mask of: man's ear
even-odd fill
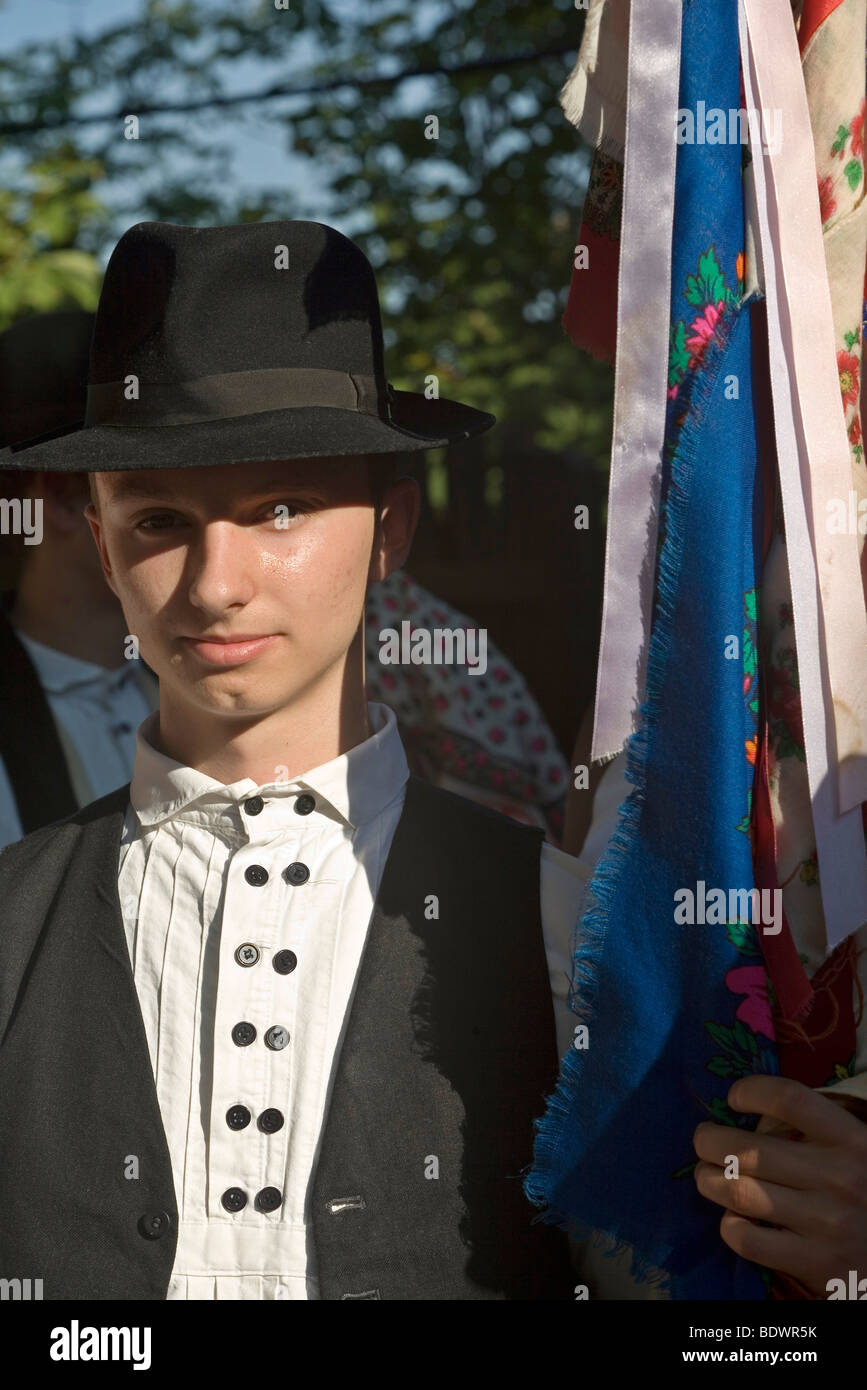
[[[420,512],[420,490],[417,481],[410,477],[402,477],[385,487],[381,500],[369,571],[368,582],[379,582],[404,565],[410,551]]]
[[[111,565],[105,543],[105,539],[98,512],[91,500],[84,509],[83,514],[89,525],[98,550],[105,579],[115,596],[120,600],[120,595],[113,579]]]

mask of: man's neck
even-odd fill
[[[106,584],[104,594],[95,587],[91,578],[80,580],[74,566],[46,565],[41,558],[29,562],[22,573],[8,617],[14,628],[27,637],[52,649],[108,669],[120,668],[124,660],[124,640],[127,634],[126,620],[117,599]]]

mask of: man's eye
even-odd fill
[[[266,519],[270,521],[276,529],[286,529],[292,521],[296,520],[304,514],[303,509],[299,504],[293,504],[282,502],[269,505],[266,509]]]
[[[174,520],[174,514],[170,513],[161,513],[152,515],[141,520],[137,525],[136,529],[143,529],[147,531],[169,529],[168,526],[156,524],[162,521],[172,523]]]

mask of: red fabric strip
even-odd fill
[[[802,55],[809,41],[820,26],[844,0],[805,0],[798,34],[799,50]]]
[[[588,268],[573,269],[568,300],[561,325],[577,347],[586,350],[598,359],[613,365],[616,354],[618,287],[620,243],[603,234],[595,233],[582,221],[576,243],[588,248]]]

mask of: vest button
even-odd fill
[[[262,797],[257,795],[250,798],[243,803],[244,809],[249,815],[258,815],[262,810],[264,806],[264,802]]]
[[[138,1223],[138,1230],[143,1237],[150,1240],[159,1239],[171,1229],[171,1216],[165,1212],[155,1212],[142,1215]]]
[[[288,866],[283,871],[283,877],[290,884],[294,886],[299,886],[307,882],[310,876],[310,870],[306,865],[300,862],[294,862]]]
[[[310,793],[302,793],[297,799],[294,805],[295,814],[304,815],[308,815],[315,809],[315,799]]]
[[[277,1108],[269,1108],[262,1112],[258,1119],[258,1126],[261,1131],[269,1134],[277,1132],[281,1129],[284,1123],[284,1116]]]
[[[242,1189],[235,1187],[231,1187],[224,1192],[221,1197],[221,1205],[228,1211],[234,1213],[243,1209],[247,1204],[248,1199],[246,1194]]]
[[[290,973],[297,967],[297,957],[295,953],[288,949],[284,949],[277,952],[272,959],[272,964],[275,971],[283,975]]]
[[[245,1021],[236,1024],[232,1029],[231,1034],[233,1042],[238,1046],[248,1046],[255,1040],[256,1034],[256,1028],[250,1023]]]
[[[249,866],[245,871],[244,876],[247,882],[254,886],[263,886],[268,880],[269,875],[266,869],[262,865],[254,864]]]
[[[251,943],[243,943],[236,948],[234,955],[234,959],[240,965],[244,967],[250,967],[256,964],[260,957],[260,953],[257,947]]]
[[[282,1204],[282,1195],[279,1189],[272,1187],[266,1187],[256,1194],[254,1201],[255,1208],[262,1212],[270,1212],[275,1210]]]
[[[268,1048],[272,1050],[283,1050],[288,1044],[290,1036],[288,1029],[280,1025],[274,1025],[266,1031],[264,1038],[265,1043]]]
[[[243,1129],[248,1125],[251,1119],[251,1113],[248,1108],[240,1104],[237,1104],[230,1107],[226,1113],[226,1118],[229,1128],[236,1131]]]

